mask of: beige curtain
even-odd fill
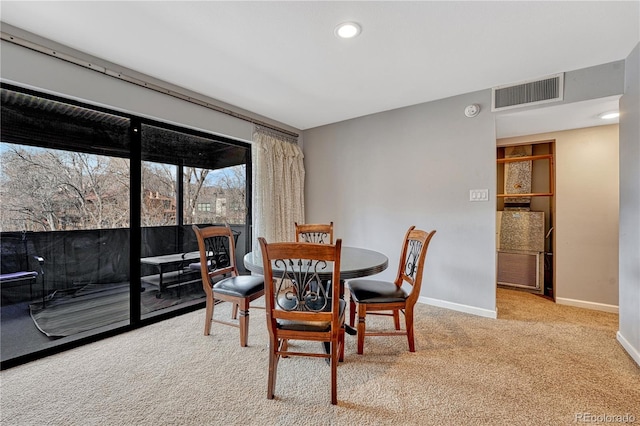
[[[305,172],[303,162],[303,154],[295,139],[268,129],[256,127],[253,136],[252,156],[253,180],[253,239],[252,244],[253,250],[259,250],[258,237],[263,237],[269,242],[294,241],[294,222],[304,223],[304,186]]]

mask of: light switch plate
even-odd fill
[[[473,189],[469,191],[469,201],[475,202],[476,201],[488,201],[489,199],[489,190],[487,189]]]

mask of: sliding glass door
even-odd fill
[[[197,246],[191,225],[229,224],[238,236],[238,256],[245,254],[249,228],[250,148],[248,144],[201,132],[161,123],[7,85],[2,85],[2,129],[0,145],[0,245],[2,249],[0,327],[2,368],[7,367],[203,306],[203,293],[197,264]],[[25,280],[9,279],[26,271]]]
[[[204,300],[199,264],[198,248],[192,225],[202,226],[228,224],[233,227],[237,236],[246,235],[247,204],[246,200],[247,186],[246,174],[249,151],[246,147],[220,140],[213,140],[205,135],[173,127],[161,127],[150,124],[141,124],[141,131],[141,225],[140,277],[141,285],[141,318],[148,318],[181,306],[189,306]],[[240,246],[239,253],[246,253]]]

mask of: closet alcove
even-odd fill
[[[554,294],[553,275],[553,236],[554,202],[555,198],[554,185],[555,176],[553,159],[555,141],[548,140],[522,145],[501,146],[497,148],[497,204],[496,227],[497,267],[497,286],[521,290],[543,295],[553,298]]]

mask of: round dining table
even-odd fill
[[[343,246],[341,250],[340,269],[340,276],[341,280],[345,280],[373,275],[384,271],[388,266],[388,260],[387,256],[379,252],[362,248]],[[246,269],[254,273],[264,275],[264,269],[263,262],[260,250],[256,250],[248,253],[244,257],[244,265]],[[332,273],[332,267],[328,267],[324,271],[319,269],[318,274],[321,280],[330,280]],[[274,264],[274,270],[278,270]]]

